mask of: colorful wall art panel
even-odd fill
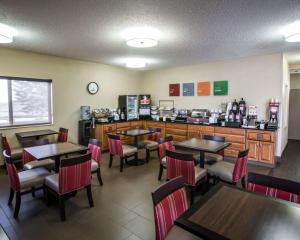
[[[183,83],[183,96],[194,96],[194,83]]]
[[[227,96],[228,94],[228,81],[226,80],[222,80],[220,81],[214,81],[214,96]]]
[[[210,96],[211,90],[211,83],[209,82],[198,82],[197,93],[198,96]]]
[[[170,84],[169,87],[169,96],[180,96],[180,84]]]

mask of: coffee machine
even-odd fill
[[[280,106],[279,102],[270,102],[269,105],[269,118],[268,127],[266,128],[271,129],[276,129],[278,128],[279,116],[278,118],[279,112],[279,104]]]

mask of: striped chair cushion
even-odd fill
[[[249,183],[248,182],[247,187],[248,190],[263,194],[267,196],[276,198],[300,204],[300,195],[284,191],[279,189],[273,188],[258,184],[253,183]]]
[[[7,171],[9,176],[10,186],[14,191],[19,191],[20,189],[20,182],[16,167],[15,166],[14,164],[10,164],[6,163],[6,165]]]
[[[184,178],[184,183],[188,185],[195,186],[196,181],[195,180],[195,164],[194,159],[188,160],[180,160],[166,156],[167,168],[167,179],[172,179],[179,176],[183,176]]]
[[[158,141],[159,137],[160,139],[162,135],[161,136],[161,132],[154,132],[150,134],[149,133],[147,140],[154,141]]]
[[[242,178],[246,176],[247,172],[247,168],[248,156],[243,157],[237,158],[236,162],[235,163],[234,170],[233,168],[232,182],[237,182],[242,179]]]
[[[58,137],[58,142],[67,142],[68,138],[68,133],[66,132],[59,132]]]
[[[175,149],[174,143],[173,141],[170,141],[166,142],[159,144],[159,157],[161,162],[162,160],[166,155],[166,150],[174,151]]]
[[[59,194],[62,194],[74,191],[82,188],[91,184],[91,160],[78,164],[69,166],[61,167],[59,169]]]
[[[94,144],[88,144],[88,147],[91,154],[92,159],[96,161],[98,164],[98,166],[100,166],[101,160],[101,147]]]
[[[109,138],[108,136],[108,145],[110,154],[117,155],[121,157],[123,157],[123,149],[121,140]]]
[[[163,240],[174,224],[174,221],[188,209],[188,206],[186,193],[184,188],[181,188],[169,195],[157,204],[154,208],[154,212],[156,232],[156,240]]]

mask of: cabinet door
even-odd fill
[[[248,140],[247,144],[247,148],[249,149],[248,159],[251,160],[253,160],[258,161],[260,158],[260,143],[261,142],[257,141]]]
[[[270,164],[274,164],[274,144],[272,143],[265,142],[261,142],[260,145],[260,161],[266,163]]]

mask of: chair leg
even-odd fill
[[[158,179],[160,181],[162,177],[163,171],[163,166],[164,165],[160,164],[159,172]]]
[[[49,191],[47,186],[45,184],[43,187],[45,201],[47,206],[50,206],[49,197]]]
[[[195,187],[191,186],[190,189],[190,206],[192,206],[194,202]]]
[[[126,155],[125,157],[124,160],[125,158],[125,163],[128,164],[128,157]]]
[[[17,193],[16,191],[16,202],[14,214],[14,218],[17,218],[19,213],[21,202],[21,194],[19,190]]]
[[[61,221],[65,221],[66,220],[65,209],[65,200],[63,195],[60,195],[59,198],[60,214]]]
[[[103,186],[103,182],[101,176],[101,172],[100,167],[98,167],[97,172],[97,176],[100,186]]]
[[[32,197],[35,198],[35,187],[32,187],[31,189]]]
[[[114,155],[110,154],[110,157],[109,168],[113,167],[112,166],[113,156]]]
[[[209,187],[211,175],[209,173],[207,174],[206,185],[206,191],[210,190],[209,189]]]
[[[148,163],[150,159],[150,150],[148,149],[146,149],[146,162]]]
[[[138,160],[138,153],[137,151],[134,155],[134,158],[137,162]]]
[[[242,187],[245,189],[246,188],[246,184],[245,175],[241,180]]]
[[[90,207],[92,208],[94,205],[92,196],[91,185],[90,185],[86,187],[88,199]]]
[[[124,158],[122,157],[120,157],[120,172],[123,172]]]
[[[10,194],[8,202],[8,205],[11,205],[13,200],[15,191],[11,188],[10,190]]]
[[[213,185],[216,185],[217,179],[217,177],[215,176],[213,176]]]

